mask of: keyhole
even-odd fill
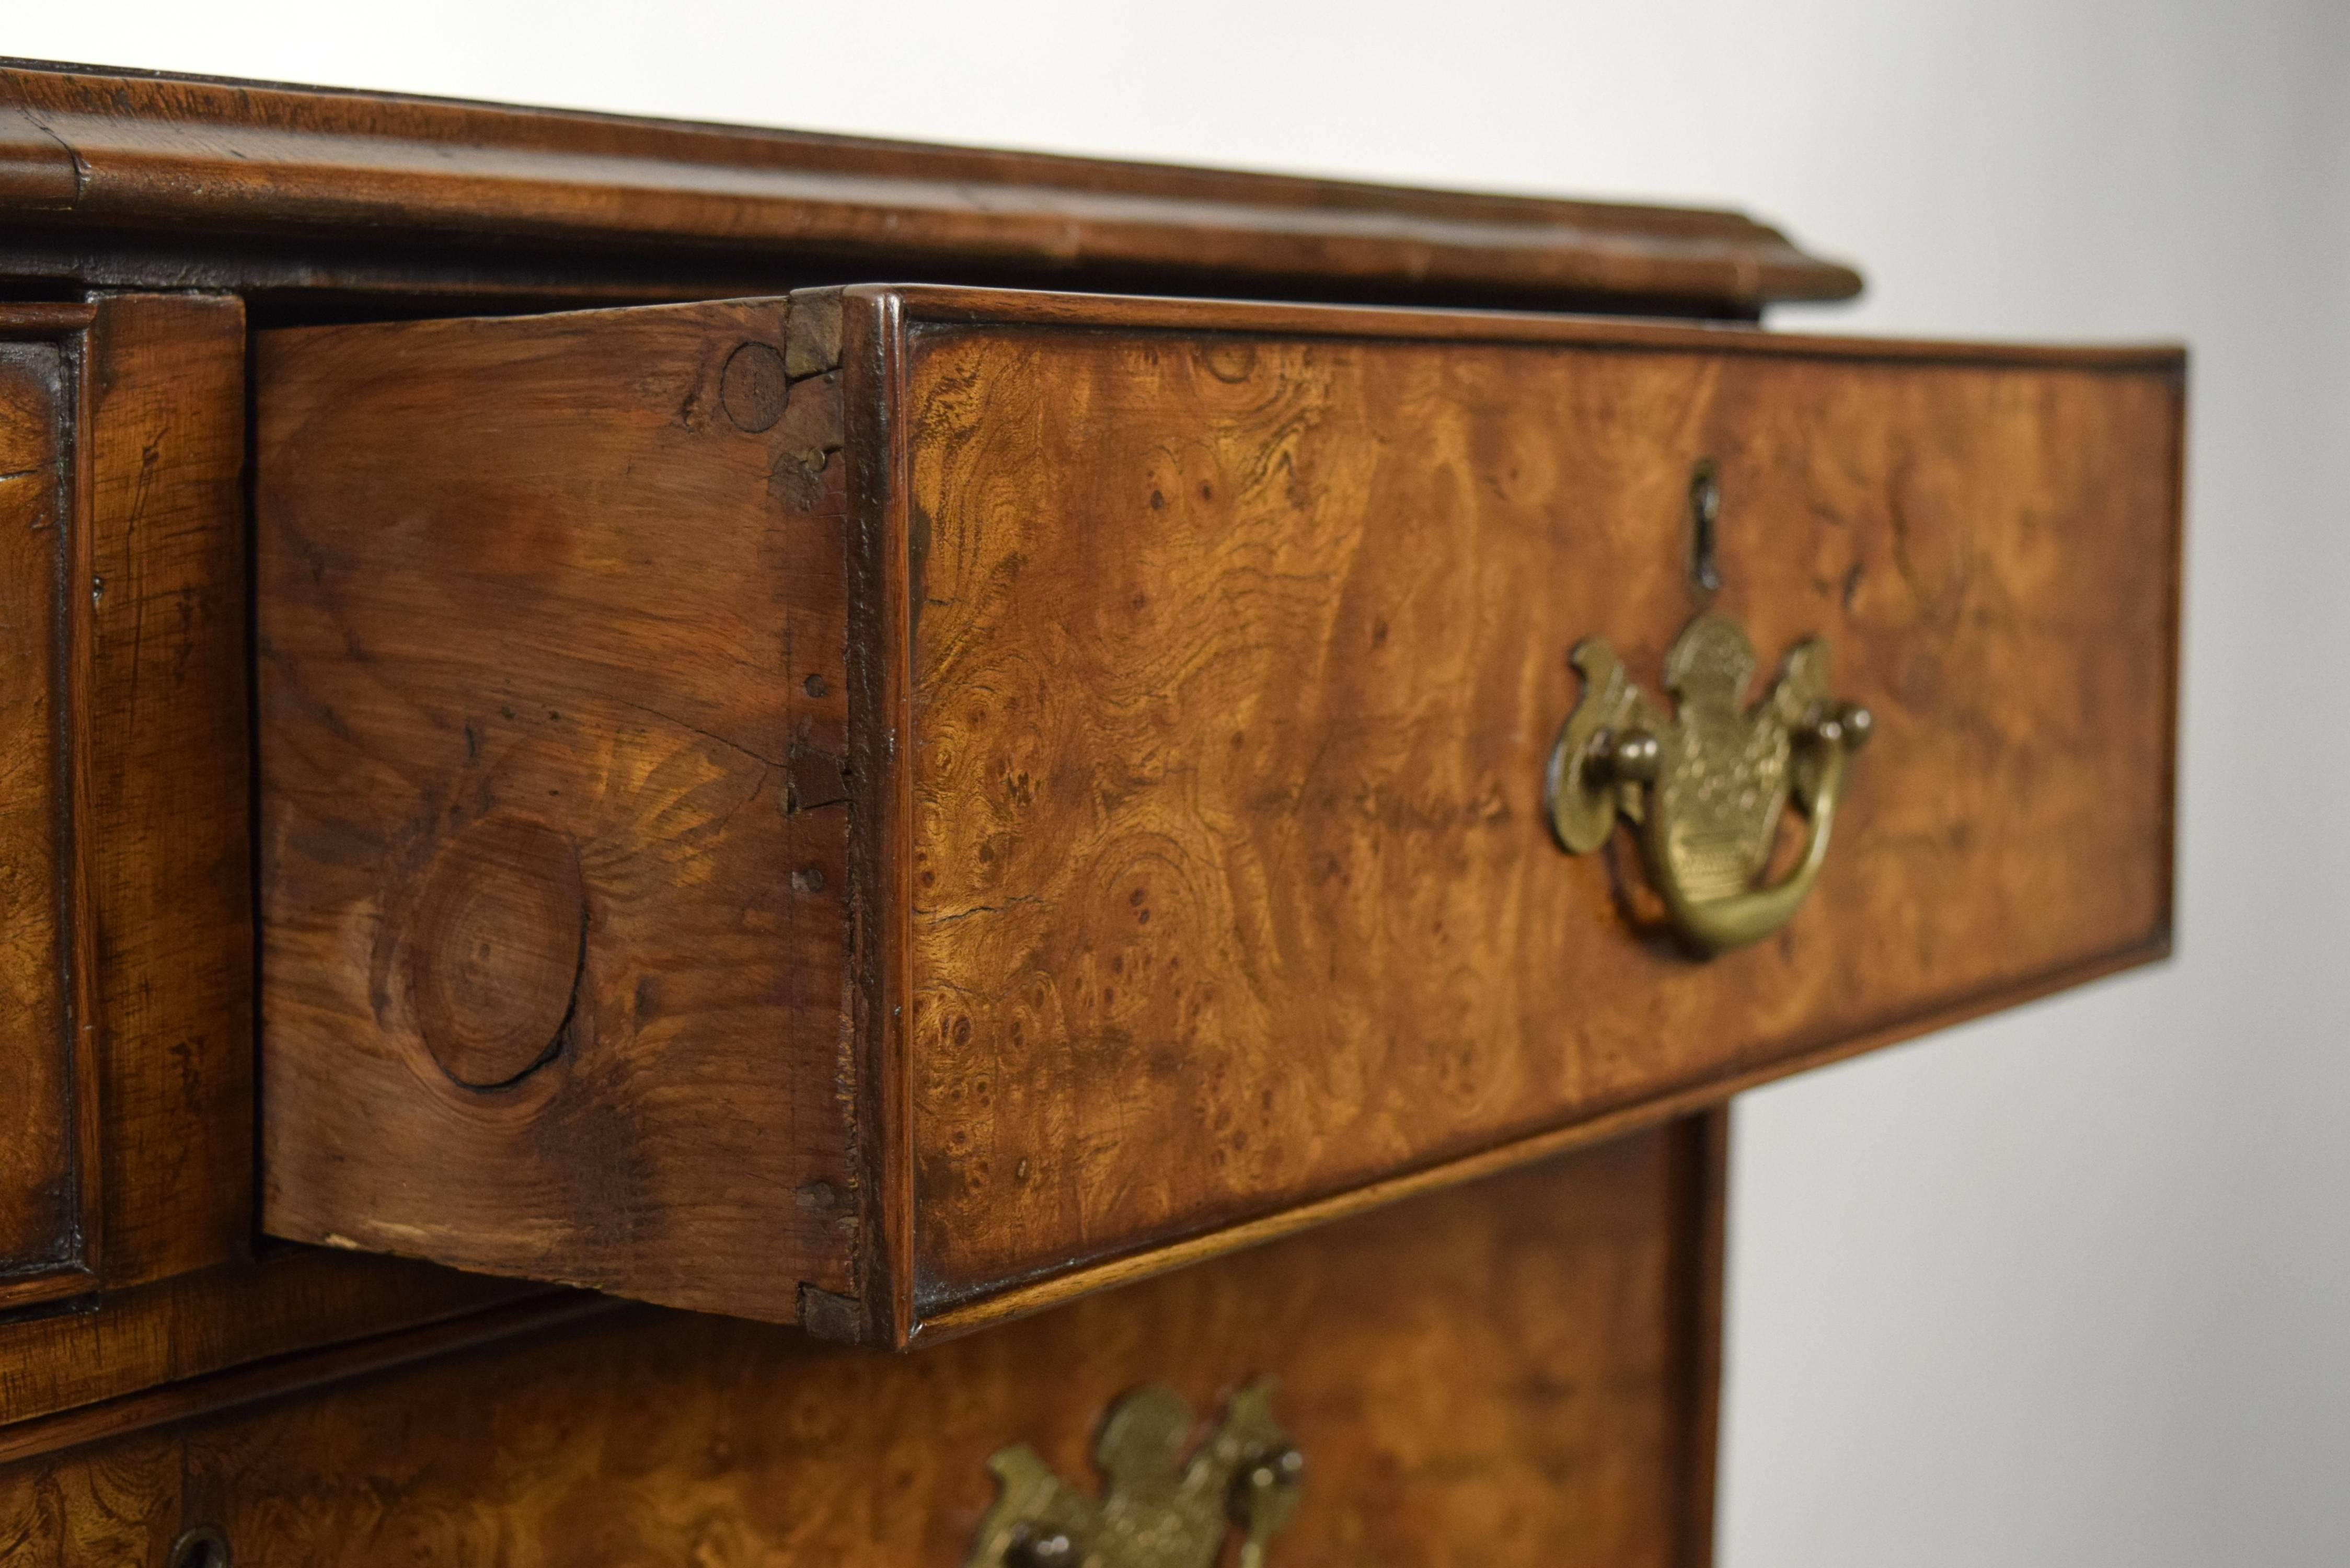
[[[173,1542],[167,1560],[169,1568],[232,1568],[232,1555],[227,1539],[217,1528],[200,1525],[186,1532]]]
[[[1693,587],[1701,595],[1711,595],[1722,587],[1717,556],[1717,536],[1721,501],[1717,470],[1713,459],[1701,457],[1693,466],[1689,489],[1689,505],[1691,535],[1690,574]]]

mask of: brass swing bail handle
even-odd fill
[[[1572,659],[1586,685],[1554,746],[1548,768],[1547,807],[1554,834],[1568,853],[1587,853],[1607,841],[1619,815],[1635,825],[1651,879],[1684,939],[1708,954],[1751,944],[1783,928],[1807,897],[1824,865],[1851,758],[1874,730],[1869,710],[1827,695],[1825,643],[1814,639],[1792,649],[1778,680],[1754,709],[1740,709],[1757,661],[1742,630],[1725,618],[1706,613],[1687,627],[1666,659],[1664,688],[1676,701],[1670,712],[1630,682],[1612,649],[1596,639],[1578,646]],[[1805,842],[1795,866],[1773,883],[1758,885],[1775,845],[1780,815],[1790,802],[1808,819]]]

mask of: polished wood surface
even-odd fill
[[[1733,213],[1490,196],[775,131],[17,62],[0,67],[0,269],[127,286],[234,287],[281,296],[421,294],[653,299],[751,294],[857,278],[921,277],[1168,292],[1650,310],[1749,317],[1771,300],[1845,298],[1861,286],[1852,269],[1805,255],[1774,231]]]
[[[2159,953],[2168,933],[2180,367],[2175,356],[2037,358],[1683,329],[1487,326],[1391,341],[1371,317],[852,290],[852,319],[882,318],[903,366],[886,392],[907,456],[881,479],[911,551],[908,1023],[916,1314],[924,1317],[1049,1274],[1457,1158],[1867,1033],[1923,1026],[1946,1009],[2115,957]],[[1631,858],[1562,857],[1543,826],[1544,757],[1576,689],[1565,657],[1582,637],[1607,636],[1647,681],[1691,610],[1685,498],[1692,462],[1710,455],[1722,473],[1721,597],[1768,658],[1806,636],[1829,640],[1835,689],[1878,714],[1816,894],[1777,940],[1700,963],[1679,950]]]
[[[691,307],[265,333],[258,358],[267,1225],[272,1231],[908,1343],[1660,1117],[1767,1076],[2161,953],[2168,937],[2180,370],[2176,352],[1981,349],[1538,318],[877,288]],[[1773,943],[1702,963],[1681,951],[1626,854],[1561,856],[1540,809],[1546,748],[1575,696],[1566,650],[1604,634],[1648,677],[1690,610],[1682,507],[1691,462],[1711,455],[1726,484],[1722,600],[1767,651],[1826,636],[1838,689],[1880,714],[1818,893]]]
[[[0,1305],[81,1289],[95,1265],[98,1177],[88,1151],[87,1107],[96,1088],[89,1057],[74,1026],[81,897],[71,874],[72,649],[63,597],[79,530],[73,521],[72,430],[78,400],[78,353],[86,311],[0,309],[0,722],[8,739],[0,766],[0,1106],[5,1106],[6,1135],[0,1138]]]
[[[100,1066],[106,1283],[120,1287],[248,1255],[253,1215],[252,929],[245,659],[244,321],[237,300],[214,296],[130,296],[101,301],[91,336],[92,370],[87,422],[89,619],[83,804],[77,836],[92,915],[90,1015]]]
[[[792,348],[778,303],[265,334],[259,346],[258,478],[265,1221],[278,1234],[621,1291],[674,1304],[795,1320],[803,1290],[849,1297],[858,1212],[843,1020],[847,996],[846,532],[839,465],[824,461],[820,379],[783,402],[783,380],[745,368]]]
[[[0,853],[8,1047],[0,1058],[15,1123],[5,1160],[41,1169],[23,1210],[9,1186],[8,1230],[46,1229],[57,1270],[14,1268],[0,1298],[82,1293],[242,1257],[252,1231],[251,929],[244,658],[244,317],[234,298],[119,295],[81,306],[21,306],[0,315],[5,440],[9,657],[0,666],[12,711]],[[20,1257],[32,1238],[12,1233],[0,1251]]]
[[[1000,1445],[1031,1442],[1068,1479],[1091,1484],[1091,1428],[1112,1397],[1143,1381],[1168,1381],[1204,1413],[1235,1383],[1264,1372],[1281,1379],[1274,1407],[1308,1458],[1305,1501],[1273,1556],[1281,1568],[1414,1568],[1509,1563],[1695,1568],[1708,1560],[1711,1364],[1692,1285],[1713,1272],[1721,1164],[1714,1129],[1697,1122],[1641,1135],[1486,1184],[1419,1200],[905,1359],[820,1346],[789,1331],[640,1309],[591,1326],[241,1413],[224,1414],[0,1469],[0,1543],[32,1561],[150,1561],[182,1529],[216,1526],[243,1563],[359,1568],[416,1563],[725,1565],[793,1563],[954,1568],[993,1493],[983,1460]]]
[[[73,1157],[40,1190],[53,1216],[65,1195],[76,1267],[17,1275],[10,1299],[71,1297],[0,1316],[0,1446],[49,1443],[41,1423],[79,1410],[99,1432],[140,1418],[121,1405],[150,1388],[421,1324],[451,1321],[545,1291],[383,1259],[320,1255],[255,1257],[253,960],[248,775],[244,317],[234,298],[104,296],[88,305],[15,306],[1,319],[15,343],[60,350],[45,417],[0,422],[15,453],[0,500],[26,527],[0,531],[32,564],[0,578],[12,603],[0,682],[31,682],[34,711],[12,710],[5,817],[8,954],[39,947],[44,899],[75,908],[69,965],[55,953],[5,1012],[9,1162]],[[69,1100],[57,1101],[55,1073],[77,1038],[85,1056]],[[67,1035],[57,999],[69,985],[78,1028]],[[47,466],[29,460],[28,442],[57,454]]]

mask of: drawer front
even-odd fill
[[[264,334],[258,394],[265,1220],[271,1230],[905,1344],[1718,1098],[1741,1085],[2159,954],[2168,940],[2181,358],[2176,354],[1890,345],[1598,322],[872,287],[731,304]],[[1548,790],[1564,720],[1601,697],[1658,732],[1657,779],[1642,785],[1627,719],[1565,749],[1571,790]],[[1706,922],[1799,871],[1809,896],[1710,958]],[[1695,806],[1721,777],[1756,794],[1737,863]],[[1747,645],[1763,671],[1805,640],[1776,707],[1734,665]],[[1691,496],[1719,494],[1701,546]],[[1590,796],[1597,829],[1552,811]]]
[[[237,1563],[353,1568],[494,1563],[515,1568],[612,1564],[691,1568],[997,1568],[1003,1557],[979,1555],[986,1524],[1006,1521],[989,1461],[1019,1444],[1078,1495],[1099,1495],[1095,1434],[1103,1410],[1152,1384],[1172,1391],[1208,1430],[1242,1386],[1270,1377],[1269,1413],[1305,1460],[1294,1513],[1271,1541],[1265,1568],[1444,1568],[1519,1563],[1604,1568],[1695,1568],[1709,1559],[1715,1366],[1706,1304],[1718,1274],[1718,1147],[1702,1123],[1655,1130],[1469,1189],[1440,1194],[905,1359],[818,1345],[763,1325],[637,1309],[606,1322],[0,1468],[0,1535],[38,1562],[160,1563],[181,1532],[216,1529]],[[1200,1551],[1087,1558],[1103,1568],[1202,1568],[1232,1557]],[[1209,1548],[1227,1532],[1215,1507],[1186,1534]]]
[[[2162,949],[2168,932],[2178,394],[2176,366],[1790,342],[1752,333],[1519,342],[1172,327],[1180,317],[1059,321],[982,308],[911,325],[898,401],[911,574],[910,1060],[918,1308],[929,1315],[1062,1269],[1073,1255],[1102,1259],[1895,1034]],[[1741,622],[1762,662],[1745,704],[1800,639],[1824,639],[1832,692],[1872,712],[1812,896],[1773,940],[1703,960],[1678,937],[1627,826],[1596,853],[1564,855],[1545,822],[1545,764],[1579,685],[1568,651],[1596,637],[1653,693],[1676,636],[1703,607]],[[1714,593],[1692,587],[1691,475],[1700,461],[1715,474]]]

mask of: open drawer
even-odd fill
[[[256,363],[265,1224],[269,1231],[903,1345],[1670,1114],[1773,1076],[2163,953],[2170,924],[2182,358],[2178,353],[1892,344],[1540,317],[1278,306],[877,286],[718,304],[265,332]]]

